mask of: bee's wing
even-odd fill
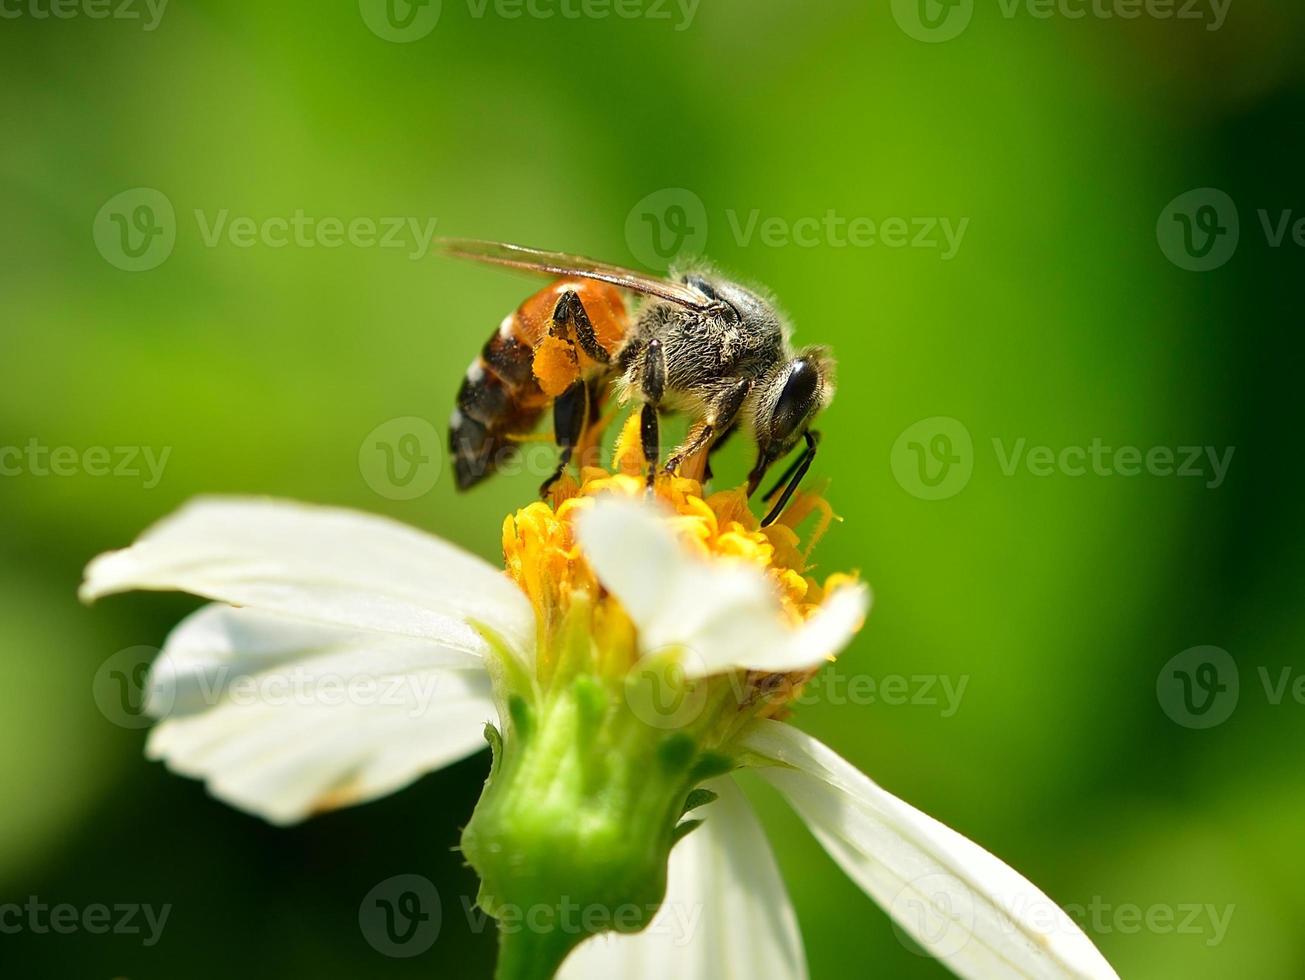
[[[648,275],[584,257],[541,250],[514,244],[467,239],[445,238],[436,242],[440,248],[454,256],[562,277],[573,276],[606,282],[621,288],[657,297],[696,310],[708,310],[716,305],[715,301],[685,284]]]

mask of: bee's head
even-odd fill
[[[790,452],[805,433],[817,413],[829,405],[834,393],[834,361],[827,347],[817,346],[805,348],[766,379],[757,395],[754,418],[755,437],[758,445],[758,460],[749,477],[748,494],[753,492],[770,465]]]

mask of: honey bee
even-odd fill
[[[768,297],[723,277],[702,265],[663,279],[581,257],[501,243],[448,239],[440,243],[449,254],[558,277],[508,315],[472,362],[460,386],[450,422],[450,446],[458,489],[465,490],[485,479],[514,452],[551,403],[558,468],[540,488],[545,496],[597,424],[608,396],[641,401],[640,434],[649,487],[657,475],[660,453],[659,413],[682,412],[692,420],[684,442],[672,451],[661,471],[674,474],[687,459],[705,452],[704,473],[710,478],[710,454],[740,427],[752,435],[758,455],[747,479],[747,493],[751,497],[771,466],[803,442],[805,447],[763,500],[778,498],[762,523],[765,527],[778,517],[813,461],[820,437],[809,425],[834,397],[834,361],[826,346],[793,349],[789,326]],[[626,307],[626,293],[635,295],[636,308]]]

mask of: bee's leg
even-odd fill
[[[761,523],[761,527],[766,527],[774,523],[780,515],[810,467],[816,453],[820,438],[820,433],[808,430],[804,434],[806,447],[799,457],[788,468],[768,493],[764,495],[763,501],[769,501],[783,488],[782,494]]]
[[[582,350],[594,361],[605,364],[610,363],[611,355],[599,342],[588,314],[578,294],[572,290],[568,290],[560,295],[553,313],[553,327],[551,332],[564,339],[569,339],[569,326],[574,326],[577,340]]]
[[[546,497],[556,482],[561,478],[582,435],[589,412],[588,386],[581,380],[575,382],[553,402],[553,415],[555,438],[560,450],[558,467],[551,476],[540,485],[540,497]]]
[[[752,380],[741,378],[709,405],[705,419],[695,427],[695,431],[686,443],[668,459],[665,468],[668,473],[674,473],[684,459],[692,456],[711,443],[714,434],[732,427],[752,385]]]
[[[665,384],[665,363],[663,347],[659,339],[651,339],[643,350],[643,358],[640,382],[644,401],[641,416],[641,442],[647,470],[647,486],[650,491],[654,485],[660,451],[659,438],[659,424],[657,408],[664,394]]]

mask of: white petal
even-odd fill
[[[485,643],[467,624],[469,620],[490,626],[519,652],[533,650],[534,622],[529,602],[510,580],[487,563],[439,539],[385,518],[353,511],[265,499],[200,498],[149,529],[129,548],[99,556],[88,566],[80,594],[84,601],[131,589],[181,590],[234,605],[259,608],[339,627],[420,637],[479,654]]]
[[[725,976],[763,980],[799,980],[807,976],[805,958],[793,910],[767,840],[746,799],[729,776],[705,784],[720,798],[688,814],[706,821],[675,846],[670,858],[667,895],[659,911],[645,931],[632,935],[605,934],[586,941],[564,963],[557,980],[666,980],[716,980]]]
[[[869,607],[869,590],[858,583],[834,590],[817,613],[796,629],[784,619],[774,585],[756,568],[744,562],[721,559],[705,560],[680,543],[664,512],[653,505],[617,496],[604,496],[576,518],[579,541],[598,578],[618,598],[636,624],[644,653],[680,647],[686,651],[683,667],[689,676],[704,676],[737,668],[781,672],[814,667],[840,651],[858,630]]]
[[[182,774],[204,779],[214,796],[275,823],[292,823],[316,812],[377,798],[484,747],[483,724],[497,719],[488,677],[476,658],[427,640],[338,630],[261,611],[214,604],[191,615],[174,630],[151,670],[147,709],[162,720],[151,733],[146,752]]]
[[[1009,977],[1047,978],[1116,978],[1116,974],[1087,937],[1057,905],[1022,876],[976,844],[880,788],[832,750],[789,725],[763,720],[744,734],[738,746],[782,765],[757,770],[786,796],[830,854],[859,886],[893,915],[902,928],[959,976],[970,978]]]

